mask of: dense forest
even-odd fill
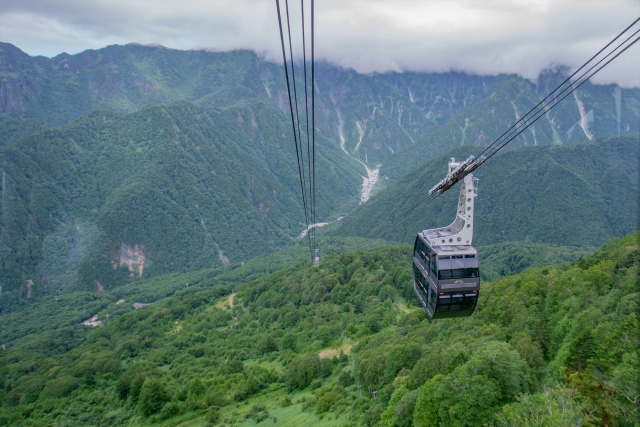
[[[224,265],[224,261],[237,264],[292,244],[304,226],[295,176],[277,172],[292,159],[286,157],[286,148],[274,137],[271,143],[255,141],[250,151],[235,143],[233,127],[223,128],[212,123],[233,122],[237,113],[256,118],[262,127],[275,123],[269,116],[260,119],[260,107],[254,106],[241,110],[205,111],[186,103],[162,107],[149,107],[126,116],[104,111],[59,130],[40,131],[0,151],[8,163],[4,187],[2,243],[7,249],[0,258],[4,284],[0,307],[5,311],[27,296],[60,295],[68,292],[115,288],[140,278]],[[593,249],[612,236],[622,236],[636,229],[637,200],[628,196],[638,191],[638,139],[626,137],[572,145],[521,148],[503,153],[476,173],[480,180],[475,243],[482,246],[521,241]],[[454,190],[407,217],[399,226],[385,230],[404,211],[423,197],[425,188],[442,177],[448,156],[465,157],[476,151],[471,147],[463,147],[429,162],[377,193],[372,200],[320,231],[333,236],[379,237],[391,241],[410,243],[418,230],[451,222],[456,195]],[[332,151],[319,150],[318,162],[327,173],[319,172],[317,180],[324,190],[317,199],[318,209],[335,215],[356,205],[355,190],[358,178],[345,160],[338,169]]]
[[[25,281],[32,280],[31,294],[56,294],[101,287],[110,288],[126,283],[131,275],[136,278],[216,266],[231,262],[238,263],[279,249],[294,242],[304,228],[297,176],[285,172],[295,169],[295,158],[289,155],[289,141],[278,136],[288,130],[286,122],[269,108],[261,104],[218,110],[204,110],[186,102],[163,106],[151,106],[130,114],[96,111],[65,127],[36,132],[0,149],[0,162],[4,167],[1,243],[6,249],[0,258],[0,271],[5,291],[15,299],[26,294]],[[317,197],[317,208],[326,215],[336,216],[356,205],[360,177],[347,159],[340,159],[329,143],[317,149],[317,182],[325,191]]]
[[[537,267],[481,286],[480,303],[472,317],[429,322],[413,297],[407,247],[386,247],[327,256],[317,268],[298,264],[242,284],[204,274],[189,287],[182,285],[183,277],[175,276],[164,279],[182,288],[150,305],[134,309],[132,300],[93,292],[93,299],[112,299],[98,314],[99,326],[90,327],[78,324],[23,336],[8,342],[0,354],[2,382],[0,422],[9,425],[221,425],[271,425],[498,426],[587,425],[632,426],[637,424],[640,369],[637,355],[639,329],[637,312],[640,258],[639,233],[612,239],[602,249],[571,264]],[[60,305],[57,315],[64,316],[73,307]]]

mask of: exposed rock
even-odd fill
[[[100,325],[102,321],[98,320],[98,315],[95,315],[81,323],[83,324],[83,325],[92,327],[96,327]]]
[[[146,306],[151,305],[151,303],[142,303],[136,302],[132,304],[132,306],[135,310],[136,309],[142,308]]]
[[[128,244],[122,243],[119,253],[116,260],[112,260],[112,265],[114,269],[126,265],[130,273],[130,277],[134,277],[135,273],[138,277],[142,277],[146,260],[146,257],[144,251],[144,245],[134,245],[133,248]]]

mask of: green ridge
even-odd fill
[[[560,146],[528,147],[498,153],[473,173],[479,180],[479,193],[475,208],[474,245],[483,246],[512,241],[523,241],[580,247],[592,247],[603,244],[610,236],[622,236],[638,229],[638,179],[639,139],[627,137],[601,140],[590,143]],[[395,227],[388,229],[401,215],[428,195],[428,190],[445,176],[447,162],[450,157],[461,159],[480,151],[471,147],[461,147],[408,173],[399,181],[388,186],[364,205],[358,207],[326,233],[334,235],[372,237],[384,232],[381,238],[412,245],[417,231],[448,225],[453,221],[460,188],[456,186],[429,204],[410,213]]]
[[[638,360],[637,282],[640,252],[637,233],[621,239],[612,239],[600,250],[571,265],[538,267],[481,287],[479,308],[470,318],[429,322],[420,308],[414,307],[407,248],[386,247],[328,257],[317,267],[293,266],[235,287],[233,309],[228,306],[230,286],[188,289],[136,311],[124,303],[110,305],[100,317],[101,327],[72,326],[20,338],[0,353],[2,379],[0,419],[6,424],[115,425],[296,425],[412,425],[416,426],[483,425],[634,425],[639,413],[626,397],[637,396]]]

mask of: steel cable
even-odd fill
[[[618,45],[610,52],[585,72],[574,82],[557,95],[550,106],[545,105],[544,108],[534,113],[534,118],[529,118],[521,128],[516,127],[524,118],[537,108],[554,93],[605,50],[608,47],[638,22],[640,18],[638,18],[630,25],[597,53],[593,56],[557,87],[539,103],[491,144],[483,150],[479,156],[488,153],[485,161],[492,157],[505,146],[538,120],[601,70],[632,46],[640,39],[640,36],[626,46],[611,58],[592,72],[591,71],[619,49],[640,31],[639,29]],[[435,193],[426,197],[404,212],[395,220],[374,237],[374,239],[379,239],[391,229],[403,221],[413,212],[417,209],[435,200],[441,194]],[[572,89],[558,100],[558,96],[565,92],[568,88]],[[590,72],[587,78],[582,78]],[[498,148],[493,148],[496,144]]]
[[[277,9],[278,19],[282,46],[283,60],[288,95],[290,110],[292,127],[298,167],[300,184],[304,210],[306,227],[309,227],[305,189],[303,175],[304,165],[301,166],[301,158],[298,146],[298,141],[296,133],[295,119],[293,111],[293,104],[291,94],[289,75],[287,64],[285,44],[282,23],[279,0],[275,0]],[[289,40],[290,38],[290,31],[289,33]],[[293,62],[291,60],[292,65],[293,67]],[[293,68],[292,73],[293,75]],[[310,244],[310,237],[309,242]]]
[[[640,18],[638,18],[602,48],[580,67],[569,76],[535,106],[514,124],[509,128],[492,143],[483,150],[478,156],[479,157],[492,148],[492,146],[496,144],[508,133],[517,125],[541,105],[552,95],[558,90],[581,70],[585,67],[613,43],[638,22]],[[620,44],[623,44],[640,31],[638,30],[623,42]],[[601,60],[595,65],[599,64],[603,60]],[[604,59],[612,53],[612,52],[607,55]],[[621,46],[619,45],[614,51]]]

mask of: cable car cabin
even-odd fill
[[[472,314],[476,306],[479,293],[480,283],[477,251],[472,246],[463,246],[442,248],[437,252],[424,241],[422,236],[418,235],[415,243],[413,259],[414,290],[430,319],[470,316]]]
[[[477,180],[469,172],[461,181],[460,195],[458,205],[458,211],[455,221],[447,227],[425,230],[417,234],[412,260],[413,265],[414,291],[430,319],[471,316],[477,304],[480,287],[478,251],[472,246],[473,226],[474,200],[477,195]],[[460,164],[452,158],[449,164],[449,177]]]

